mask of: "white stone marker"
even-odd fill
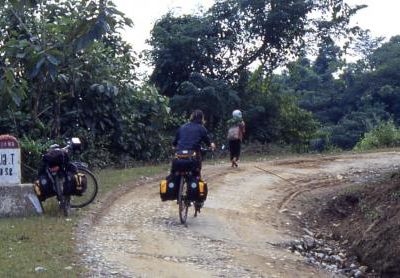
[[[0,135],[0,217],[18,217],[43,213],[41,205],[33,189],[33,184],[21,184],[21,153],[19,143],[15,137],[8,135]]]
[[[2,186],[13,185],[21,185],[21,154],[19,145],[18,141],[14,137],[7,135],[1,135],[0,138],[0,183]]]

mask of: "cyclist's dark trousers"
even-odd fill
[[[230,156],[230,160],[233,160],[231,159],[236,158],[236,160],[239,160],[241,149],[241,140],[230,140],[229,143]]]
[[[202,161],[201,159],[197,159],[197,166],[193,169],[192,174],[197,177],[201,177]]]

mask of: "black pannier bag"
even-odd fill
[[[63,194],[66,195],[73,195],[82,196],[82,194],[86,191],[87,187],[87,177],[83,173],[79,173],[77,167],[71,164],[67,164],[69,165],[66,168],[66,176],[63,189]]]
[[[178,198],[179,188],[180,177],[178,176],[168,176],[168,177],[160,182],[160,196],[162,201],[175,200],[179,199]]]
[[[206,200],[208,193],[208,187],[206,182],[201,179],[198,178],[198,177],[194,177],[188,180],[188,198],[190,201],[194,201],[203,202]]]
[[[54,190],[53,184],[50,178],[45,174],[40,174],[37,180],[35,181],[34,186],[34,190],[37,196],[40,201],[44,201],[47,199],[56,195],[56,193]]]
[[[43,162],[44,162],[51,167],[57,166],[61,166],[66,164],[67,162],[68,164],[68,156],[66,152],[60,149],[50,149],[43,157]]]
[[[81,173],[76,173],[74,177],[75,178],[74,180],[76,192],[76,195],[81,196],[86,192],[87,186],[87,178],[85,174]]]

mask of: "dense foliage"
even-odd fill
[[[152,47],[148,56],[154,67],[150,80],[159,89],[161,94],[171,97],[172,110],[178,113],[187,112],[195,108],[201,108],[206,111],[209,129],[216,133],[217,139],[222,140],[231,111],[236,108],[244,109],[245,119],[248,123],[247,138],[252,141],[303,144],[313,137],[317,124],[310,113],[298,107],[296,98],[286,93],[285,87],[274,83],[272,76],[274,70],[286,64],[290,59],[319,47],[321,52],[324,45],[333,45],[334,39],[351,37],[358,34],[360,30],[349,26],[349,18],[363,6],[350,7],[341,0],[329,1],[315,1],[295,0],[285,1],[263,0],[218,0],[208,11],[199,14],[178,16],[172,13],[165,14],[154,26],[149,42]],[[327,76],[331,73],[325,64],[326,60],[320,59],[318,63],[319,71]],[[337,48],[337,54],[344,49]]]
[[[0,133],[9,133],[21,138],[26,138],[22,142],[25,165],[34,169],[33,157],[40,158],[37,152],[43,150],[49,142],[53,142],[74,136],[81,136],[85,144],[86,156],[95,165],[102,166],[135,160],[165,157],[165,140],[161,131],[169,122],[168,100],[158,94],[156,90],[150,86],[144,85],[140,87],[135,84],[135,69],[138,62],[131,46],[122,40],[118,30],[132,23],[109,1],[88,1],[66,0],[64,1],[5,1],[0,8],[0,107]]]
[[[383,122],[373,129],[365,134],[361,141],[359,141],[355,147],[355,150],[361,151],[374,149],[381,148],[396,147],[400,146],[400,129],[391,121],[387,122]]]
[[[365,41],[363,52],[367,54],[355,64],[345,64],[338,53],[338,48],[332,40],[327,44],[321,45],[318,57],[313,61],[303,57],[290,64],[286,73],[281,77],[280,81],[292,95],[297,95],[300,107],[312,112],[321,123],[324,131],[324,136],[320,137],[326,148],[333,145],[346,149],[353,148],[363,135],[376,127],[383,121],[393,120],[394,125],[400,125],[400,108],[399,104],[400,90],[400,67],[400,36],[395,36],[385,43],[380,45],[372,41]],[[374,49],[366,46],[374,45]]]

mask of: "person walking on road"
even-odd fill
[[[245,124],[242,117],[242,112],[239,110],[234,110],[232,113],[232,117],[228,122],[228,126],[229,126],[227,138],[229,142],[230,158],[232,165],[230,166],[234,167],[238,167],[238,163],[240,156],[241,149],[241,145],[245,131]]]

